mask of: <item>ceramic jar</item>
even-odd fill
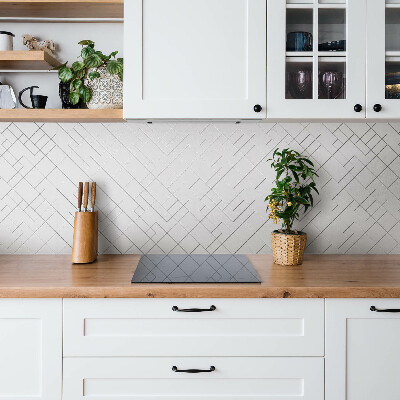
[[[0,51],[12,51],[13,49],[13,38],[16,36],[10,32],[4,31],[0,31]]]
[[[86,107],[90,109],[123,109],[123,84],[119,76],[110,74],[105,67],[106,66],[88,70],[88,73],[95,71],[99,72],[100,77],[92,80],[85,78],[85,85],[92,91],[92,96]]]

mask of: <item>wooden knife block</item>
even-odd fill
[[[72,263],[82,264],[87,263],[91,263],[95,261],[97,257],[98,247],[98,211],[92,212],[75,212],[73,243],[72,256]]]

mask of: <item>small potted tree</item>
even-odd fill
[[[276,225],[280,219],[282,222],[282,229],[276,230],[271,233],[274,262],[281,265],[298,265],[302,263],[307,237],[306,233],[297,230],[292,228],[295,220],[299,218],[300,207],[304,206],[304,213],[311,206],[313,206],[313,200],[312,191],[318,192],[313,177],[318,176],[315,171],[313,163],[296,151],[289,149],[284,149],[280,152],[278,148],[274,151],[272,158],[267,161],[271,161],[271,167],[276,171],[276,177],[274,182],[275,186],[271,189],[271,193],[265,199],[268,203],[267,207],[268,217]]]

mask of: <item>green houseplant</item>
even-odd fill
[[[67,67],[67,62],[57,68],[60,81],[64,84],[69,83],[69,91],[67,99],[72,106],[76,105],[80,102],[86,103],[91,109],[90,105],[96,97],[97,102],[102,103],[99,107],[92,108],[122,108],[122,92],[123,70],[123,58],[115,58],[119,51],[115,51],[108,55],[104,54],[100,51],[95,50],[95,43],[90,40],[84,40],[79,42],[82,48],[79,58],[81,59],[74,62],[71,67]],[[117,98],[117,103],[121,102],[121,107],[115,107],[115,102],[113,96]],[[105,101],[99,101],[99,97]],[[117,92],[117,94],[111,93],[109,92]]]
[[[286,148],[281,151],[277,148],[274,152],[272,158],[267,161],[271,161],[271,166],[275,171],[275,177],[274,184],[269,195],[265,199],[268,203],[267,208],[268,216],[276,225],[280,220],[282,223],[282,228],[271,233],[272,244],[275,263],[285,265],[294,265],[301,264],[305,248],[307,236],[305,233],[293,229],[294,221],[299,218],[299,212],[303,206],[305,212],[308,208],[313,206],[313,199],[312,192],[319,193],[313,178],[318,176],[314,169],[314,165],[309,159],[304,157],[297,151]]]

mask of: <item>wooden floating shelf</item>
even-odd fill
[[[0,16],[3,18],[54,18],[123,18],[124,14],[124,0],[87,0],[83,1],[73,0],[49,0],[45,1],[33,0],[0,0]]]
[[[101,109],[97,110],[89,109],[0,109],[0,122],[79,122],[124,122],[122,109]]]
[[[49,70],[62,64],[54,57],[43,51],[28,51],[0,51],[0,70]]]

